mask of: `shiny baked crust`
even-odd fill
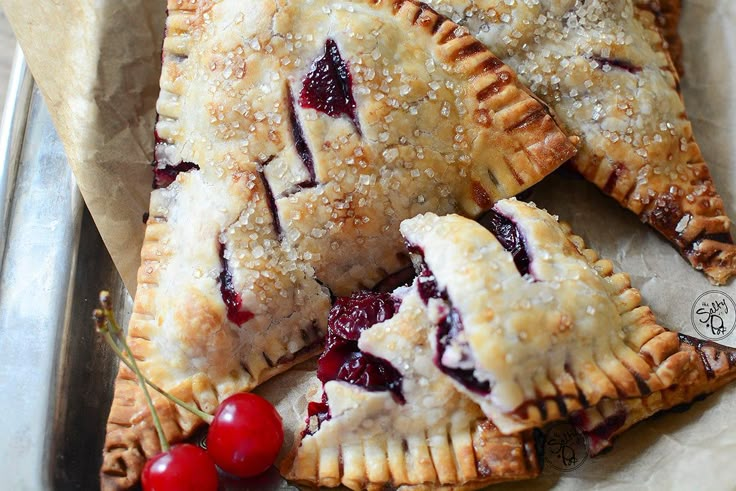
[[[329,381],[323,386],[329,400],[331,419],[324,421],[314,433],[299,437],[292,453],[281,466],[284,477],[301,485],[312,487],[335,487],[343,485],[355,490],[372,489],[479,489],[492,483],[536,477],[539,467],[533,440],[529,434],[502,435],[483,414],[477,405],[457,391],[449,380],[435,367],[429,338],[432,325],[427,318],[425,306],[413,286],[404,296],[400,310],[391,319],[375,325],[362,333],[359,342],[361,350],[390,362],[403,375],[402,388],[405,403],[401,404],[387,391],[372,392],[342,381]]]
[[[659,412],[689,404],[711,393],[736,379],[736,350],[710,341],[704,341],[680,334],[680,351],[687,353],[695,360],[691,365],[691,369],[686,372],[677,383],[669,388],[644,397],[618,401],[603,400],[596,406],[580,412],[572,416],[572,420],[578,429],[585,434],[591,455],[595,455],[610,447],[614,438],[635,424]]]
[[[640,396],[669,387],[687,371],[692,361],[691,353],[679,351],[678,337],[657,324],[650,309],[640,305],[640,293],[631,286],[627,274],[614,273],[611,261],[601,259],[564,225],[544,211],[524,202],[511,199],[498,202],[493,209],[513,222],[523,238],[530,261],[528,274],[522,276],[510,254],[491,232],[478,223],[456,215],[442,217],[427,214],[404,221],[400,229],[408,243],[418,250],[441,295],[428,300],[428,315],[438,326],[452,310],[457,312],[464,330],[450,344],[441,360],[445,367],[453,359],[472,359],[474,377],[489,384],[487,392],[479,392],[456,380],[456,386],[477,403],[502,432],[506,434],[542,425],[605,399],[615,399]]]
[[[696,269],[702,269],[712,282],[722,285],[736,270],[736,250],[730,234],[730,221],[693,134],[679,90],[679,81],[653,13],[632,0],[545,0],[537,2],[506,2],[502,0],[428,0],[431,5],[465,26],[518,73],[519,78],[554,110],[564,128],[581,139],[578,156],[570,163],[582,175],[665,236]],[[675,12],[676,2],[669,2],[667,12]]]
[[[325,328],[331,293],[344,294],[375,283],[406,262],[397,226],[402,219],[425,211],[477,215],[499,198],[514,195],[541,179],[574,154],[575,149],[541,103],[527,93],[510,70],[464,30],[415,1],[293,2],[228,0],[170,0],[158,107],[156,171],[177,176],[173,184],[153,192],[138,287],[128,338],[144,372],[151,380],[210,411],[227,395],[252,388],[316,352]],[[103,489],[123,489],[136,483],[145,459],[159,451],[142,396],[126,370],[120,370],[109,420],[101,477]],[[354,118],[310,109],[299,100],[304,81],[330,51],[350,71],[348,87],[356,103]],[[158,399],[170,442],[189,436],[201,422]]]

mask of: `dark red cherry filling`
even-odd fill
[[[297,115],[294,109],[294,102],[290,92],[288,100],[290,122],[296,150],[303,164],[307,170],[310,178],[306,181],[298,184],[298,188],[302,189],[316,186],[316,175],[313,157],[307,142],[304,136],[303,129],[300,123]]]
[[[446,292],[440,291],[436,282],[436,279],[434,275],[428,268],[425,263],[423,263],[417,276],[417,286],[419,294],[423,301],[427,304],[430,298],[439,298],[447,300],[447,296]]]
[[[529,274],[530,259],[526,247],[525,241],[517,226],[508,218],[491,209],[478,220],[480,224],[492,232],[499,242],[506,250],[512,254],[516,267],[522,275]]]
[[[326,393],[323,391],[322,401],[313,401],[308,403],[307,412],[308,413],[306,421],[307,425],[301,437],[312,434],[320,428],[323,422],[331,419],[331,415]]]
[[[462,354],[461,363],[466,364],[471,361],[469,354],[469,346],[464,342],[458,342],[457,339],[464,330],[462,319],[459,313],[456,309],[452,308],[440,323],[437,332],[437,351],[435,357],[435,364],[442,372],[451,377],[462,384],[471,391],[484,395],[489,394],[491,389],[489,381],[482,381],[475,377],[473,369],[460,368],[447,366],[442,363],[443,356],[450,345],[454,343]]]
[[[466,366],[471,364],[470,351],[467,342],[458,340],[458,338],[464,330],[462,319],[458,311],[450,306],[438,324],[436,350],[434,358],[434,363],[442,372],[451,377],[472,391],[481,394],[489,394],[491,385],[486,381],[481,381],[474,376],[474,369],[470,368],[451,367],[444,364],[443,359],[445,353],[450,346],[459,351],[461,355],[458,365]],[[431,298],[441,299],[450,304],[446,291],[442,291],[438,286],[434,275],[429,269],[425,262],[417,262],[418,275],[416,284],[421,298],[427,304]],[[410,252],[421,255],[421,248],[414,246],[409,246]]]
[[[331,380],[343,381],[363,388],[369,391],[383,391],[388,390],[393,393],[397,401],[404,402],[401,390],[401,374],[387,361],[361,351],[357,348],[357,342],[340,340],[333,342],[320,359],[317,372],[318,378],[324,383]]]
[[[626,421],[627,414],[625,410],[621,409],[608,416],[600,423],[590,429],[590,422],[585,411],[579,411],[572,414],[570,420],[573,426],[581,433],[586,436],[586,440],[589,448],[588,449],[592,456],[599,454],[600,452],[610,446],[614,433],[624,425]]]
[[[439,289],[434,275],[429,269],[423,259],[415,263],[416,276],[417,278],[416,283],[418,292],[425,304],[432,298],[440,298],[447,301],[447,294]],[[411,244],[407,244],[407,248],[410,253],[422,258],[424,253],[421,247]]]
[[[328,317],[328,331],[325,350],[319,361],[317,372],[318,378],[324,383],[331,380],[342,380],[364,388],[370,391],[391,390],[398,400],[403,402],[403,396],[401,392],[401,374],[387,361],[361,351],[358,346],[358,340],[361,332],[380,322],[390,319],[398,311],[399,301],[389,294],[363,291],[355,293],[349,297],[342,297],[337,299]]]
[[[221,295],[227,309],[227,316],[230,321],[237,325],[241,325],[253,318],[254,314],[247,310],[242,310],[242,298],[239,292],[235,290],[232,276],[227,259],[224,256],[224,245],[221,244],[219,253],[222,269],[219,278]]]
[[[359,291],[348,297],[341,297],[337,298],[329,314],[328,321],[328,338],[348,340],[357,342],[361,332],[376,324],[392,318],[398,310],[400,302],[390,294],[365,291]]]
[[[309,73],[304,80],[298,103],[305,108],[311,108],[324,113],[334,118],[345,116],[349,118],[359,132],[359,125],[356,113],[356,104],[352,90],[352,78],[348,65],[342,57],[335,41],[329,38],[325,44],[325,54],[314,62]]]
[[[265,175],[265,170],[261,169],[258,173],[264,188],[266,202],[272,218],[272,225],[277,236],[281,239],[282,233],[276,200],[269,182]],[[274,159],[271,156],[262,166],[264,167]]]
[[[387,293],[380,293],[363,291],[355,293],[349,297],[341,297],[336,300],[328,318],[328,330],[325,349],[318,362],[317,375],[322,384],[332,380],[344,381],[371,391],[390,391],[399,403],[405,403],[402,391],[402,375],[386,360],[361,351],[358,346],[358,340],[361,332],[380,322],[390,319],[399,308],[400,301]],[[311,434],[319,428],[321,423],[330,419],[329,403],[325,392],[321,402],[311,402],[308,407],[307,427],[304,434]]]
[[[166,188],[175,181],[180,172],[187,172],[193,169],[199,169],[199,166],[190,162],[182,162],[176,165],[168,165],[164,167],[154,167],[153,189]]]
[[[592,60],[596,61],[601,67],[607,65],[613,68],[624,70],[630,73],[635,74],[641,72],[642,68],[628,61],[622,59],[614,58],[609,58],[598,56],[593,56]]]

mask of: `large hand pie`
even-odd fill
[[[145,374],[162,387],[210,412],[228,394],[245,391],[319,351],[332,294],[341,295],[372,285],[407,262],[398,230],[400,220],[428,211],[476,216],[499,199],[514,195],[535,183],[575,154],[574,147],[541,104],[518,83],[513,72],[464,30],[416,1],[316,1],[169,0],[157,125],[156,178],[144,246],[129,340]],[[141,394],[128,370],[121,368],[109,419],[102,471],[103,488],[118,489],[134,485],[146,458],[159,449]],[[170,442],[180,440],[193,432],[200,421],[162,400],[157,400]]]
[[[640,297],[625,274],[614,274],[610,260],[601,259],[564,225],[534,206],[513,200],[502,200],[480,220],[489,232],[476,223],[457,216],[437,217],[429,214],[405,221],[401,228],[417,258],[419,288],[428,307],[426,315],[437,326],[433,337],[436,361],[443,372],[454,380],[457,387],[482,405],[484,411],[503,432],[540,425],[548,421],[569,416],[576,427],[586,435],[592,456],[610,446],[613,438],[630,427],[660,411],[690,403],[736,379],[736,349],[672,332],[657,325],[650,308],[640,305]],[[504,384],[510,389],[504,393],[493,395]],[[447,244],[446,237],[456,237],[454,245]],[[592,363],[583,360],[594,352]]]
[[[318,375],[323,383],[322,399],[309,404],[307,425],[292,454],[281,467],[286,478],[311,487],[344,485],[352,489],[476,489],[495,482],[531,478],[540,473],[534,442],[528,433],[504,436],[486,419],[478,406],[455,389],[450,379],[442,374],[434,364],[430,338],[432,327],[415,286],[397,290],[394,295],[363,292],[338,300],[330,315],[326,350],[319,361]]]
[[[679,90],[679,81],[652,12],[665,12],[671,16],[679,10],[677,1],[649,2],[642,0],[542,0],[533,2],[496,0],[428,0],[433,7],[465,26],[518,73],[520,79],[554,110],[565,128],[581,138],[579,152],[572,164],[583,176],[664,235],[695,268],[702,269],[713,283],[725,283],[736,271],[736,250],[729,231],[730,223],[693,134]]]

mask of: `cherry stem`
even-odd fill
[[[201,410],[197,407],[191,404],[186,403],[177,397],[167,392],[144,375],[143,378],[146,384],[173,403],[185,409],[199,417],[208,424],[212,424],[213,416]],[[116,343],[115,339],[125,341],[120,337],[118,336],[114,339],[110,332],[108,331],[104,333],[104,338],[107,343],[113,350],[121,361],[129,368],[133,371],[135,371],[133,367]]]
[[[152,416],[154,425],[159,439],[162,452],[168,452],[170,448],[164,432],[157,412],[154,405],[145,380],[127,343],[123,341],[123,346],[130,363],[128,365],[133,371],[138,379],[138,383],[143,391],[146,401]],[[106,324],[109,324],[111,330],[117,335],[122,331],[119,327],[115,319],[112,309],[112,303],[109,292],[103,290],[99,296],[102,309],[101,313],[95,312],[94,317],[98,330],[109,333]]]
[[[143,391],[148,406],[151,413],[154,425],[159,439],[162,452],[168,452],[170,447],[165,435],[162,425],[149,391],[149,386],[174,403],[191,412],[202,419],[210,425],[214,417],[183,401],[165,391],[143,375],[131,350],[125,338],[125,334],[116,321],[109,292],[101,291],[99,297],[101,309],[96,309],[93,314],[96,330],[103,334],[106,342],[113,350],[119,359],[130,369],[135,373],[139,385]],[[119,349],[122,344],[123,350]]]

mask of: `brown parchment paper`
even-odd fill
[[[142,215],[147,210],[152,178],[148,163],[152,161],[153,132],[165,14],[165,0],[6,0],[2,5],[19,41],[35,79],[46,101],[82,194],[129,291],[134,292],[144,230]]]
[[[19,40],[35,78],[47,102],[85,200],[129,290],[133,292],[143,232],[142,214],[146,211],[150,189],[154,122],[166,0],[0,0]],[[520,490],[554,489],[575,490],[604,489],[736,489],[736,385],[723,390],[681,414],[670,413],[648,420],[625,433],[608,454],[586,461],[574,471],[562,472],[548,465],[539,480],[500,486]],[[663,239],[586,182],[567,174],[553,175],[535,189],[531,199],[568,221],[587,242],[629,274],[663,325],[697,336],[690,314],[697,297],[714,289],[736,298],[736,284],[715,288],[700,274],[692,270]],[[681,31],[684,43],[686,75],[682,84],[688,112],[695,132],[732,220],[736,215],[736,0],[685,0]],[[274,402],[284,419],[287,433],[286,449],[291,443],[291,434],[302,426],[307,398],[316,390],[311,361],[261,386],[258,391]],[[721,343],[736,347],[736,332]]]

